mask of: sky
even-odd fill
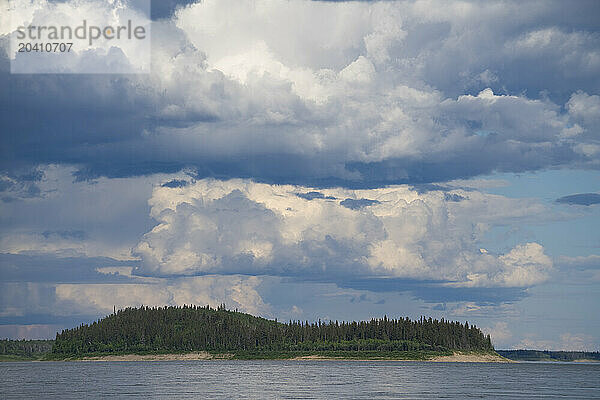
[[[151,71],[143,74],[12,74],[9,40],[15,26],[0,18],[0,338],[53,338],[57,331],[95,320],[119,308],[143,305],[218,305],[278,320],[349,320],[428,316],[469,322],[490,333],[495,347],[600,351],[600,46],[599,1],[372,1],[173,0],[152,2]],[[103,0],[11,0],[12,21],[41,24],[49,7],[59,7],[66,16],[76,19],[83,3],[98,11],[115,6]],[[131,48],[111,54],[101,42],[95,50],[108,63],[139,58]],[[74,54],[70,62],[81,63],[82,54]]]

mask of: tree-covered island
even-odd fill
[[[428,318],[413,320],[407,318],[393,319],[384,318],[357,322],[320,321],[314,322],[291,321],[284,323],[225,309],[224,305],[214,309],[208,306],[156,307],[125,308],[93,323],[62,331],[56,337],[51,352],[45,357],[51,359],[74,359],[95,356],[122,354],[154,354],[200,352],[240,359],[281,359],[311,356],[352,359],[428,359],[436,356],[451,355],[457,351],[495,354],[489,335],[484,335],[480,329],[469,324]]]

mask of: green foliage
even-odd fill
[[[0,360],[6,361],[19,360],[31,360],[38,359],[50,352],[51,352],[54,341],[52,340],[13,340],[5,339],[0,341]]]
[[[57,335],[52,351],[56,355],[73,355],[100,353],[176,352],[196,351],[248,353],[257,352],[377,352],[381,353],[443,351],[450,349],[465,350],[493,350],[490,340],[478,328],[457,322],[440,321],[422,318],[415,322],[407,318],[392,320],[386,318],[355,322],[310,322],[293,321],[282,323],[234,311],[227,311],[223,305],[216,310],[209,307],[186,306],[180,307],[145,307],[124,309],[91,324],[63,331]]]

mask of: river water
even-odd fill
[[[600,399],[600,364],[564,363],[518,363],[512,364],[474,363],[381,362],[375,361],[218,361],[105,362],[0,362],[0,399],[37,398],[43,399],[118,398],[196,399],[215,398],[285,399],[302,398],[326,399],[339,398],[370,399],[440,399],[490,398],[525,399],[546,398],[577,399]]]

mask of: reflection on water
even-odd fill
[[[81,398],[134,397],[195,399],[202,398],[279,398],[283,399],[300,398],[332,399],[337,398],[373,399],[404,398],[416,399],[431,398],[520,398],[524,399],[541,398],[600,399],[600,364],[541,364],[537,363],[501,364],[400,362],[285,361],[164,361],[160,362],[56,362],[0,363],[0,398]]]

